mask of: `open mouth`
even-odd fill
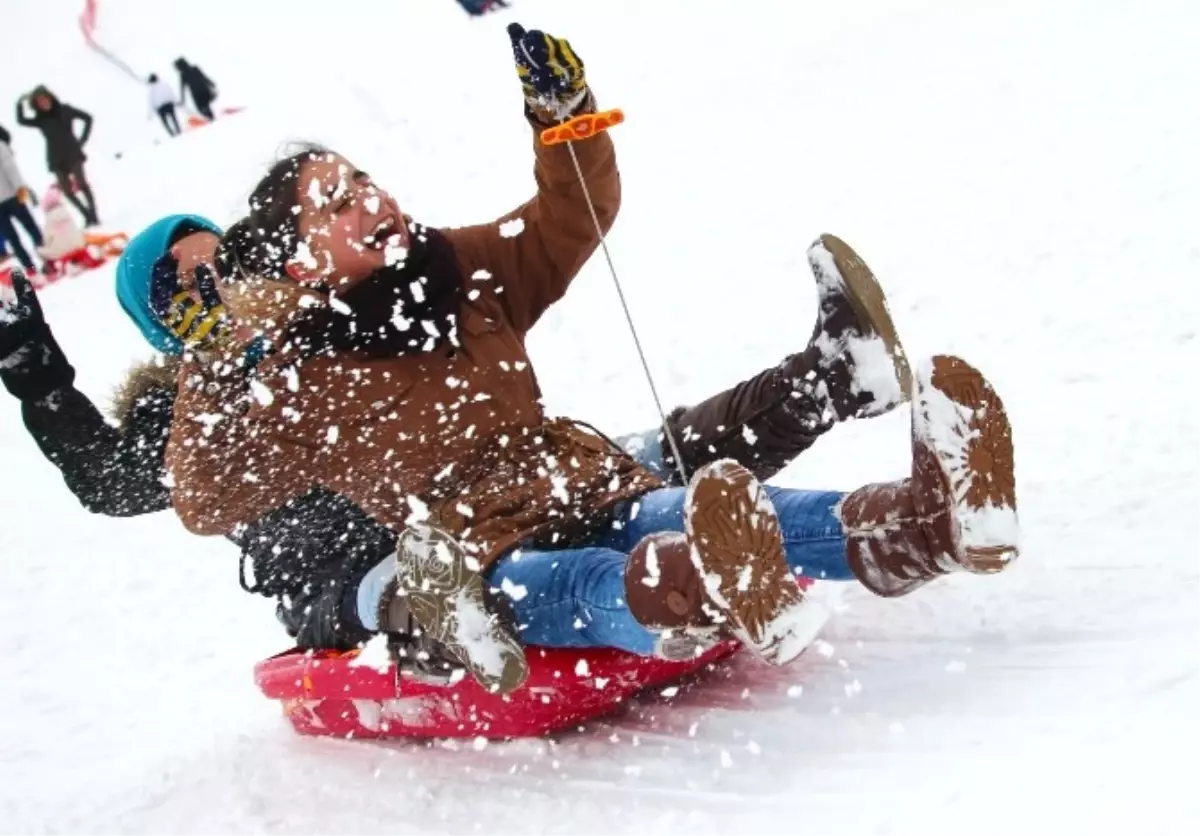
[[[364,236],[364,242],[373,249],[382,250],[389,245],[396,245],[400,243],[400,228],[399,224],[394,216],[389,215],[380,221],[368,235]]]

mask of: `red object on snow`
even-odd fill
[[[210,121],[197,114],[190,114],[186,120],[189,130],[200,128],[210,124]],[[218,113],[223,116],[227,116],[237,114],[245,108],[241,106],[232,106],[217,109]]]
[[[46,262],[49,268],[47,273],[35,272],[27,276],[35,290],[40,290],[62,279],[80,274],[104,265],[110,257],[119,256],[129,241],[125,233],[108,234],[88,232],[84,233],[85,247]],[[0,262],[0,289],[12,289],[12,271],[18,266],[15,258]]]
[[[307,652],[295,649],[260,662],[255,669],[256,682],[265,696],[280,701],[285,715],[299,734],[348,738],[483,738],[496,739],[541,736],[612,712],[637,691],[675,681],[739,650],[739,644],[725,641],[689,662],[671,662],[608,649],[579,650],[528,648],[530,674],[523,688],[502,697],[486,691],[468,676],[453,685],[428,684],[397,676],[394,664],[383,670],[355,663],[358,651],[343,654],[330,651]]]
[[[725,640],[694,660],[678,663],[609,649],[566,649],[526,648],[530,676],[520,689],[503,697],[487,692],[468,676],[453,684],[428,684],[398,674],[394,663],[381,670],[358,661],[359,652],[289,650],[256,664],[254,680],[265,696],[280,701],[283,712],[298,733],[305,735],[369,739],[404,738],[476,738],[501,739],[541,736],[611,713],[637,692],[679,680],[739,651],[740,643]],[[813,580],[802,576],[796,580],[803,589],[811,587]]]

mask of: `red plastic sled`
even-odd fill
[[[85,234],[86,246],[62,257],[48,261],[49,270],[45,273],[35,273],[28,276],[35,289],[39,290],[64,278],[92,270],[104,265],[110,258],[121,254],[128,242],[128,236],[124,233],[109,234],[89,232]],[[12,289],[12,271],[17,266],[15,259],[11,259],[0,265],[0,288]]]
[[[393,664],[384,671],[354,662],[359,652],[307,652],[295,649],[260,662],[255,669],[256,682],[265,696],[280,701],[285,715],[299,734],[348,738],[476,738],[502,739],[545,735],[611,712],[637,691],[675,681],[739,650],[735,641],[718,644],[693,661],[675,662],[641,657],[610,649],[573,650],[529,648],[529,678],[523,687],[505,697],[489,693],[468,677],[452,685],[427,684],[398,676]]]
[[[190,131],[211,124],[209,120],[197,114],[190,114],[185,121]],[[227,116],[236,114],[245,109],[241,106],[220,108],[217,112],[222,116]]]

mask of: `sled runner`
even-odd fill
[[[403,738],[476,738],[500,739],[546,735],[612,712],[636,692],[669,683],[705,668],[740,649],[736,642],[721,642],[694,660],[677,662],[641,657],[611,649],[528,649],[530,675],[524,687],[503,697],[488,692],[468,676],[452,684],[426,684],[398,674],[394,663],[382,670],[360,663],[357,650],[346,653],[292,650],[260,662],[255,669],[256,682],[264,695],[280,702],[285,715],[299,734],[368,739]]]

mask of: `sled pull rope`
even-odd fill
[[[618,108],[600,113],[579,115],[541,133],[541,141],[547,145],[566,143],[587,206],[594,224],[602,250],[660,418],[662,430],[666,437],[684,488],[689,484],[689,477],[675,435],[667,423],[667,417],[633,319],[580,164],[573,145],[576,139],[586,139],[624,121],[624,115]]]

